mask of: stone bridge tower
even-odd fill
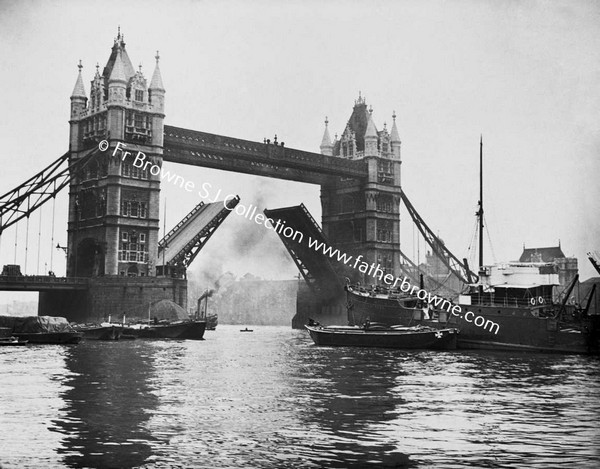
[[[71,174],[69,200],[67,277],[88,277],[87,289],[78,291],[40,291],[38,314],[63,315],[70,321],[81,322],[123,321],[127,318],[148,318],[151,306],[162,300],[172,300],[187,311],[187,279],[156,275],[158,246],[160,177],[133,165],[137,153],[142,151],[153,165],[162,166],[164,130],[164,88],[158,63],[158,52],[153,74],[149,84],[143,73],[141,65],[135,70],[127,53],[124,38],[119,31],[106,64],[101,73],[98,65],[87,97],[82,77],[81,65],[71,98],[69,164],[92,153],[97,153],[78,171]],[[99,152],[99,142],[109,141],[109,149]]]
[[[91,149],[98,148],[99,141],[108,140],[111,149],[102,153],[71,178],[69,203],[67,276],[92,277],[117,275],[133,277],[155,275],[159,224],[159,202],[160,178],[132,165],[138,151],[143,152],[151,162],[162,166],[164,105],[164,89],[159,68],[157,51],[155,68],[149,86],[140,66],[135,70],[126,50],[123,36],[119,31],[107,63],[101,74],[98,65],[91,84],[89,101],[86,95],[80,70],[71,98],[70,139],[70,163],[82,157]],[[130,154],[123,159],[124,151],[112,151],[119,141]]]
[[[360,96],[355,102],[352,114],[341,136],[332,142],[329,134],[327,122],[320,149],[322,154],[351,160],[362,159],[366,161],[368,166],[368,178],[362,181],[340,178],[334,183],[321,186],[322,222],[323,230],[330,241],[342,251],[354,256],[363,255],[363,260],[371,264],[379,264],[384,273],[400,275],[400,220],[399,216],[401,185],[401,166],[400,141],[394,113],[391,134],[384,123],[384,130],[378,131],[373,120],[372,109],[368,109],[364,98]],[[355,269],[347,269],[345,274],[355,281],[366,283],[383,283],[371,276],[366,276]]]

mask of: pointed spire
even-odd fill
[[[117,55],[109,80],[109,84],[114,82],[118,82],[127,83],[127,78],[125,74],[124,67],[121,55],[121,51],[119,48]]]
[[[393,119],[393,124],[390,139],[393,142],[400,142],[399,132],[398,131],[396,121],[396,114],[394,110],[392,115]]]
[[[328,119],[326,116],[325,121],[325,128],[321,144],[320,146],[321,152],[323,155],[327,155],[331,156],[333,154],[332,149],[333,151],[333,147],[328,129]]]
[[[325,130],[324,132],[322,141],[321,146],[328,145],[332,144],[331,143],[331,141],[328,129],[328,119],[326,116],[325,121]]]
[[[372,118],[372,108],[370,108],[369,112],[367,128],[365,134],[365,139],[370,138],[374,138],[376,139],[378,137],[377,130]]]
[[[82,68],[83,68],[81,60],[80,59],[78,66],[79,71],[78,74],[77,80],[72,93],[71,98],[87,98],[85,91],[84,84],[83,86],[82,72]]]
[[[160,71],[159,64],[160,55],[159,57],[159,51],[157,50],[155,58],[156,60],[156,64],[149,88],[151,90],[158,90],[165,91]]]
[[[372,114],[372,109],[370,109],[367,116],[368,121],[366,131],[364,137],[364,156],[367,157],[378,156],[378,135],[376,127],[373,121]]]

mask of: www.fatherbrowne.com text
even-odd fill
[[[445,310],[452,315],[497,334],[499,330],[498,324],[481,316],[477,316],[471,311],[466,311],[463,315],[462,306],[454,305],[449,300],[442,298],[416,286],[411,285],[407,277],[395,277],[391,274],[386,274],[379,264],[370,264],[362,260],[364,256],[360,255],[355,258],[332,247],[321,241],[313,239],[309,236],[307,241],[310,248],[342,263],[358,270],[362,273],[381,280],[393,289],[399,285],[400,291],[414,296],[441,310]],[[135,156],[130,152],[125,150],[125,144],[119,141],[112,152],[115,157],[120,150],[123,162],[129,156],[133,157],[132,165],[151,174],[179,186],[188,192],[193,192],[196,188],[193,181],[186,181],[182,176],[163,170],[163,168],[149,160],[143,152],[138,151]],[[261,213],[257,213],[257,207],[250,205],[246,207],[239,203],[234,209],[227,206],[228,201],[236,196],[230,193],[223,199],[223,205],[229,210],[234,210],[237,214],[275,231],[281,235],[300,243],[304,242],[304,233],[285,225],[281,220],[274,221]],[[198,194],[201,198],[210,199],[211,183],[204,182]],[[110,145],[104,139],[99,145],[100,151],[106,151]],[[221,195],[220,189],[217,195],[209,202],[215,202]]]
[[[491,332],[497,334],[499,330],[499,324],[492,321],[481,316],[477,316],[471,311],[467,311],[463,314],[462,306],[458,305],[454,305],[449,300],[433,295],[425,290],[411,284],[406,276],[402,277],[395,277],[391,274],[386,274],[379,264],[370,264],[362,260],[364,256],[360,255],[355,258],[352,256],[326,245],[324,242],[313,239],[309,237],[308,245],[313,249],[341,262],[346,265],[350,265],[361,272],[383,281],[393,289],[399,285],[400,291],[414,296],[432,306],[441,310],[445,310],[452,315]]]

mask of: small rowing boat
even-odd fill
[[[16,338],[17,337],[1,337],[0,340],[0,346],[23,346],[27,344],[29,340],[24,340]]]

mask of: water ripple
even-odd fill
[[[115,343],[87,342],[75,347],[28,347],[23,350],[0,349],[0,466],[5,467],[197,467],[308,468],[333,467],[562,467],[599,467],[600,360],[578,356],[493,353],[408,351],[315,347],[305,332],[273,327],[256,327],[254,334],[240,334],[237,327],[220,326],[216,332],[207,332],[205,341],[126,341]]]

